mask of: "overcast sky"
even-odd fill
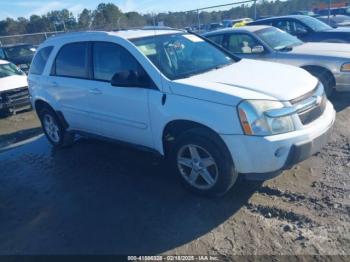
[[[95,9],[98,4],[102,2],[110,2],[115,4],[125,12],[130,11],[137,11],[142,13],[166,11],[184,11],[197,8],[215,5],[225,4],[240,1],[238,0],[198,0],[194,1],[188,0],[178,0],[174,1],[168,0],[93,0],[79,0],[81,1],[73,0],[0,0],[0,20],[9,17],[16,18],[22,16],[28,18],[33,14],[41,15],[53,10],[57,10],[65,8],[77,15],[84,8]]]

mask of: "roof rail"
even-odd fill
[[[119,31],[136,30],[166,30],[166,31],[170,30],[179,31],[186,31],[182,29],[175,28],[164,26],[145,26],[143,27],[134,27],[128,28],[114,29],[111,31],[115,32]]]

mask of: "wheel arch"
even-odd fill
[[[214,142],[218,143],[225,148],[229,153],[229,151],[225,143],[217,132],[213,129],[203,124],[194,121],[188,120],[179,119],[177,120],[173,120],[169,122],[164,126],[162,134],[162,147],[164,155],[167,156],[171,147],[178,137],[182,134],[190,130],[195,129],[200,130],[206,134],[208,134],[212,138]]]
[[[39,116],[40,111],[44,108],[48,108],[54,112],[65,129],[66,129],[70,126],[69,125],[64,116],[62,112],[60,111],[55,110],[48,102],[43,99],[38,98],[40,99],[35,100],[34,105],[36,111],[38,116]]]
[[[315,65],[304,65],[300,67],[310,73],[313,71],[323,71],[329,74],[331,82],[332,87],[336,86],[336,80],[334,75],[332,71],[326,67],[325,66]]]

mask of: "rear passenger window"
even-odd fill
[[[134,57],[126,50],[122,47],[116,44],[105,42],[94,42],[93,45],[93,63],[94,79],[99,80],[106,81],[110,81],[115,73],[120,72],[133,70],[136,71],[140,70],[141,67]]]
[[[68,44],[62,47],[58,54],[56,58],[55,65],[55,75],[60,76],[79,78],[88,78],[88,44],[85,42],[76,43]]]
[[[35,56],[31,64],[29,73],[31,74],[40,75],[42,74],[45,67],[48,59],[53,49],[52,45],[39,50]]]

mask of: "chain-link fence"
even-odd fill
[[[55,35],[64,33],[64,31],[57,31],[55,32],[47,32],[28,34],[14,35],[4,36],[0,36],[0,46],[16,44],[20,44],[24,43],[29,44],[38,45],[43,42],[48,38]]]
[[[218,5],[206,7],[201,8],[187,11],[187,15],[192,21],[185,28],[199,33],[207,31],[212,31],[224,27],[230,27],[237,23],[246,21],[250,21],[257,18],[257,0],[244,0],[242,1],[237,1],[227,4]]]

